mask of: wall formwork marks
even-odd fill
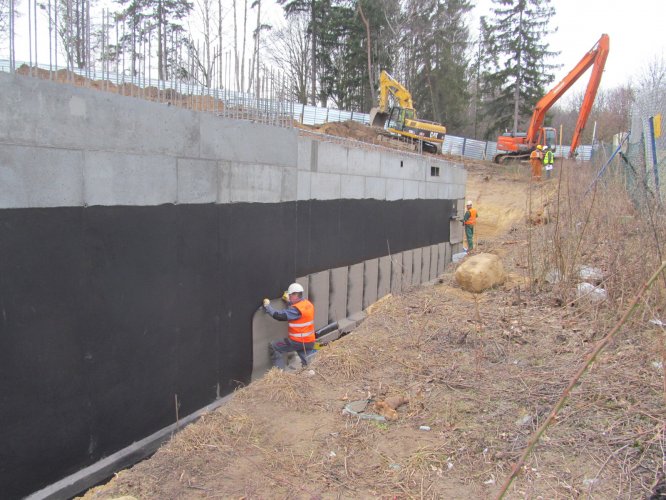
[[[303,278],[317,307],[316,326],[348,318],[386,294],[432,279],[461,245],[460,224],[449,223],[449,215],[462,213],[466,175],[460,165],[433,158],[309,139],[293,129],[272,127],[0,72],[0,284],[0,394],[4,394],[0,431],[0,489],[6,498],[22,497],[78,471],[174,423],[174,396],[179,401],[181,417],[194,412],[235,389],[237,381],[249,383],[264,341],[252,338],[253,319],[263,296],[275,296],[297,277]]]

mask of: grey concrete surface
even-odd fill
[[[413,258],[413,250],[409,250],[402,252],[402,268],[403,272],[402,277],[402,290],[404,291],[412,286]]]
[[[362,261],[361,263],[355,264],[349,266],[348,276],[347,301],[346,314],[348,317],[362,310],[363,308],[364,282],[364,264]]]
[[[84,200],[87,205],[147,205],[174,204],[177,200],[178,184],[177,165],[176,158],[156,155],[141,155],[100,151],[87,151],[85,155],[84,170]]]
[[[215,203],[218,201],[218,191],[217,187],[219,184],[218,176],[219,172],[217,161],[179,158],[177,161],[177,203],[182,204]]]
[[[84,155],[82,151],[19,146],[6,144],[0,146],[0,208],[44,207],[55,206],[81,206],[84,202]]]
[[[268,345],[271,340],[279,340],[288,336],[288,327],[286,322],[278,321],[274,319],[264,312],[263,308],[258,308],[254,315],[252,320],[253,360],[252,380],[256,380],[265,374],[272,366]],[[278,310],[283,310],[286,306],[285,302],[280,298],[271,299],[271,306]]]
[[[346,317],[348,284],[348,266],[332,269],[330,270],[330,287],[329,304],[328,319],[329,323],[339,320]]]
[[[378,286],[378,290],[377,294],[379,299],[389,294],[391,290],[391,261],[389,256],[384,256],[379,258]]]
[[[422,254],[421,261],[421,275],[420,282],[423,283],[430,281],[430,265],[431,257],[430,252],[431,248],[428,246],[421,249]]]
[[[421,283],[422,253],[422,248],[417,248],[412,250],[412,274],[411,285],[416,286]]]
[[[323,328],[329,324],[329,301],[330,279],[330,272],[327,270],[309,275],[309,298],[315,307],[315,329]]]
[[[372,259],[364,262],[364,282],[363,301],[362,308],[365,309],[375,302],[377,301],[378,281],[379,262],[378,259]]]
[[[429,280],[435,279],[439,273],[438,272],[438,261],[439,257],[438,250],[438,245],[432,245],[430,248],[430,269]]]
[[[391,293],[395,295],[400,294],[402,291],[403,260],[403,253],[399,253],[397,254],[391,255]]]
[[[276,202],[303,199],[373,199],[464,198],[466,173],[461,166],[446,160],[343,142],[323,142],[299,135],[296,130],[219,117],[214,114],[192,111],[134,98],[27,77],[2,73],[0,77],[0,170],[4,185],[0,187],[0,208],[96,205],[155,205],[167,203],[195,203]],[[433,164],[441,169],[438,177],[429,176]]]

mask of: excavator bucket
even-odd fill
[[[384,127],[389,115],[388,113],[382,112],[377,107],[373,107],[370,112],[370,124],[375,127],[385,128]]]

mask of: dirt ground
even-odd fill
[[[507,171],[482,163],[469,164],[468,193],[479,211],[478,250],[500,254],[510,277],[504,285],[477,295],[465,292],[455,283],[452,264],[436,282],[378,302],[358,330],[321,349],[310,368],[293,374],[272,370],[262,379],[236,392],[231,401],[183,430],[151,458],[117,474],[113,480],[84,494],[86,499],[107,499],[130,495],[138,499],[233,498],[494,498],[533,434],[546,417],[596,341],[605,334],[588,305],[563,304],[553,289],[530,290],[526,277],[527,258],[526,213],[548,205],[553,183],[546,183],[530,191],[522,170]],[[639,335],[622,334],[600,357],[575,388],[554,424],[544,435],[507,493],[509,498],[649,498],[663,463],[664,428],[663,331],[643,325]],[[380,422],[343,414],[344,405],[357,400],[381,401],[393,396],[404,396],[409,402],[397,408],[397,419]]]

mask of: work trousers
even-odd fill
[[[473,248],[473,242],[474,226],[472,225],[465,225],[465,233],[467,241],[468,247],[467,246],[468,251],[472,250]]]
[[[284,370],[286,366],[283,354],[296,352],[301,360],[302,366],[306,366],[311,358],[316,352],[314,348],[315,342],[305,342],[307,343],[293,341],[287,337],[279,341],[271,341],[269,347],[272,361],[274,366]]]

